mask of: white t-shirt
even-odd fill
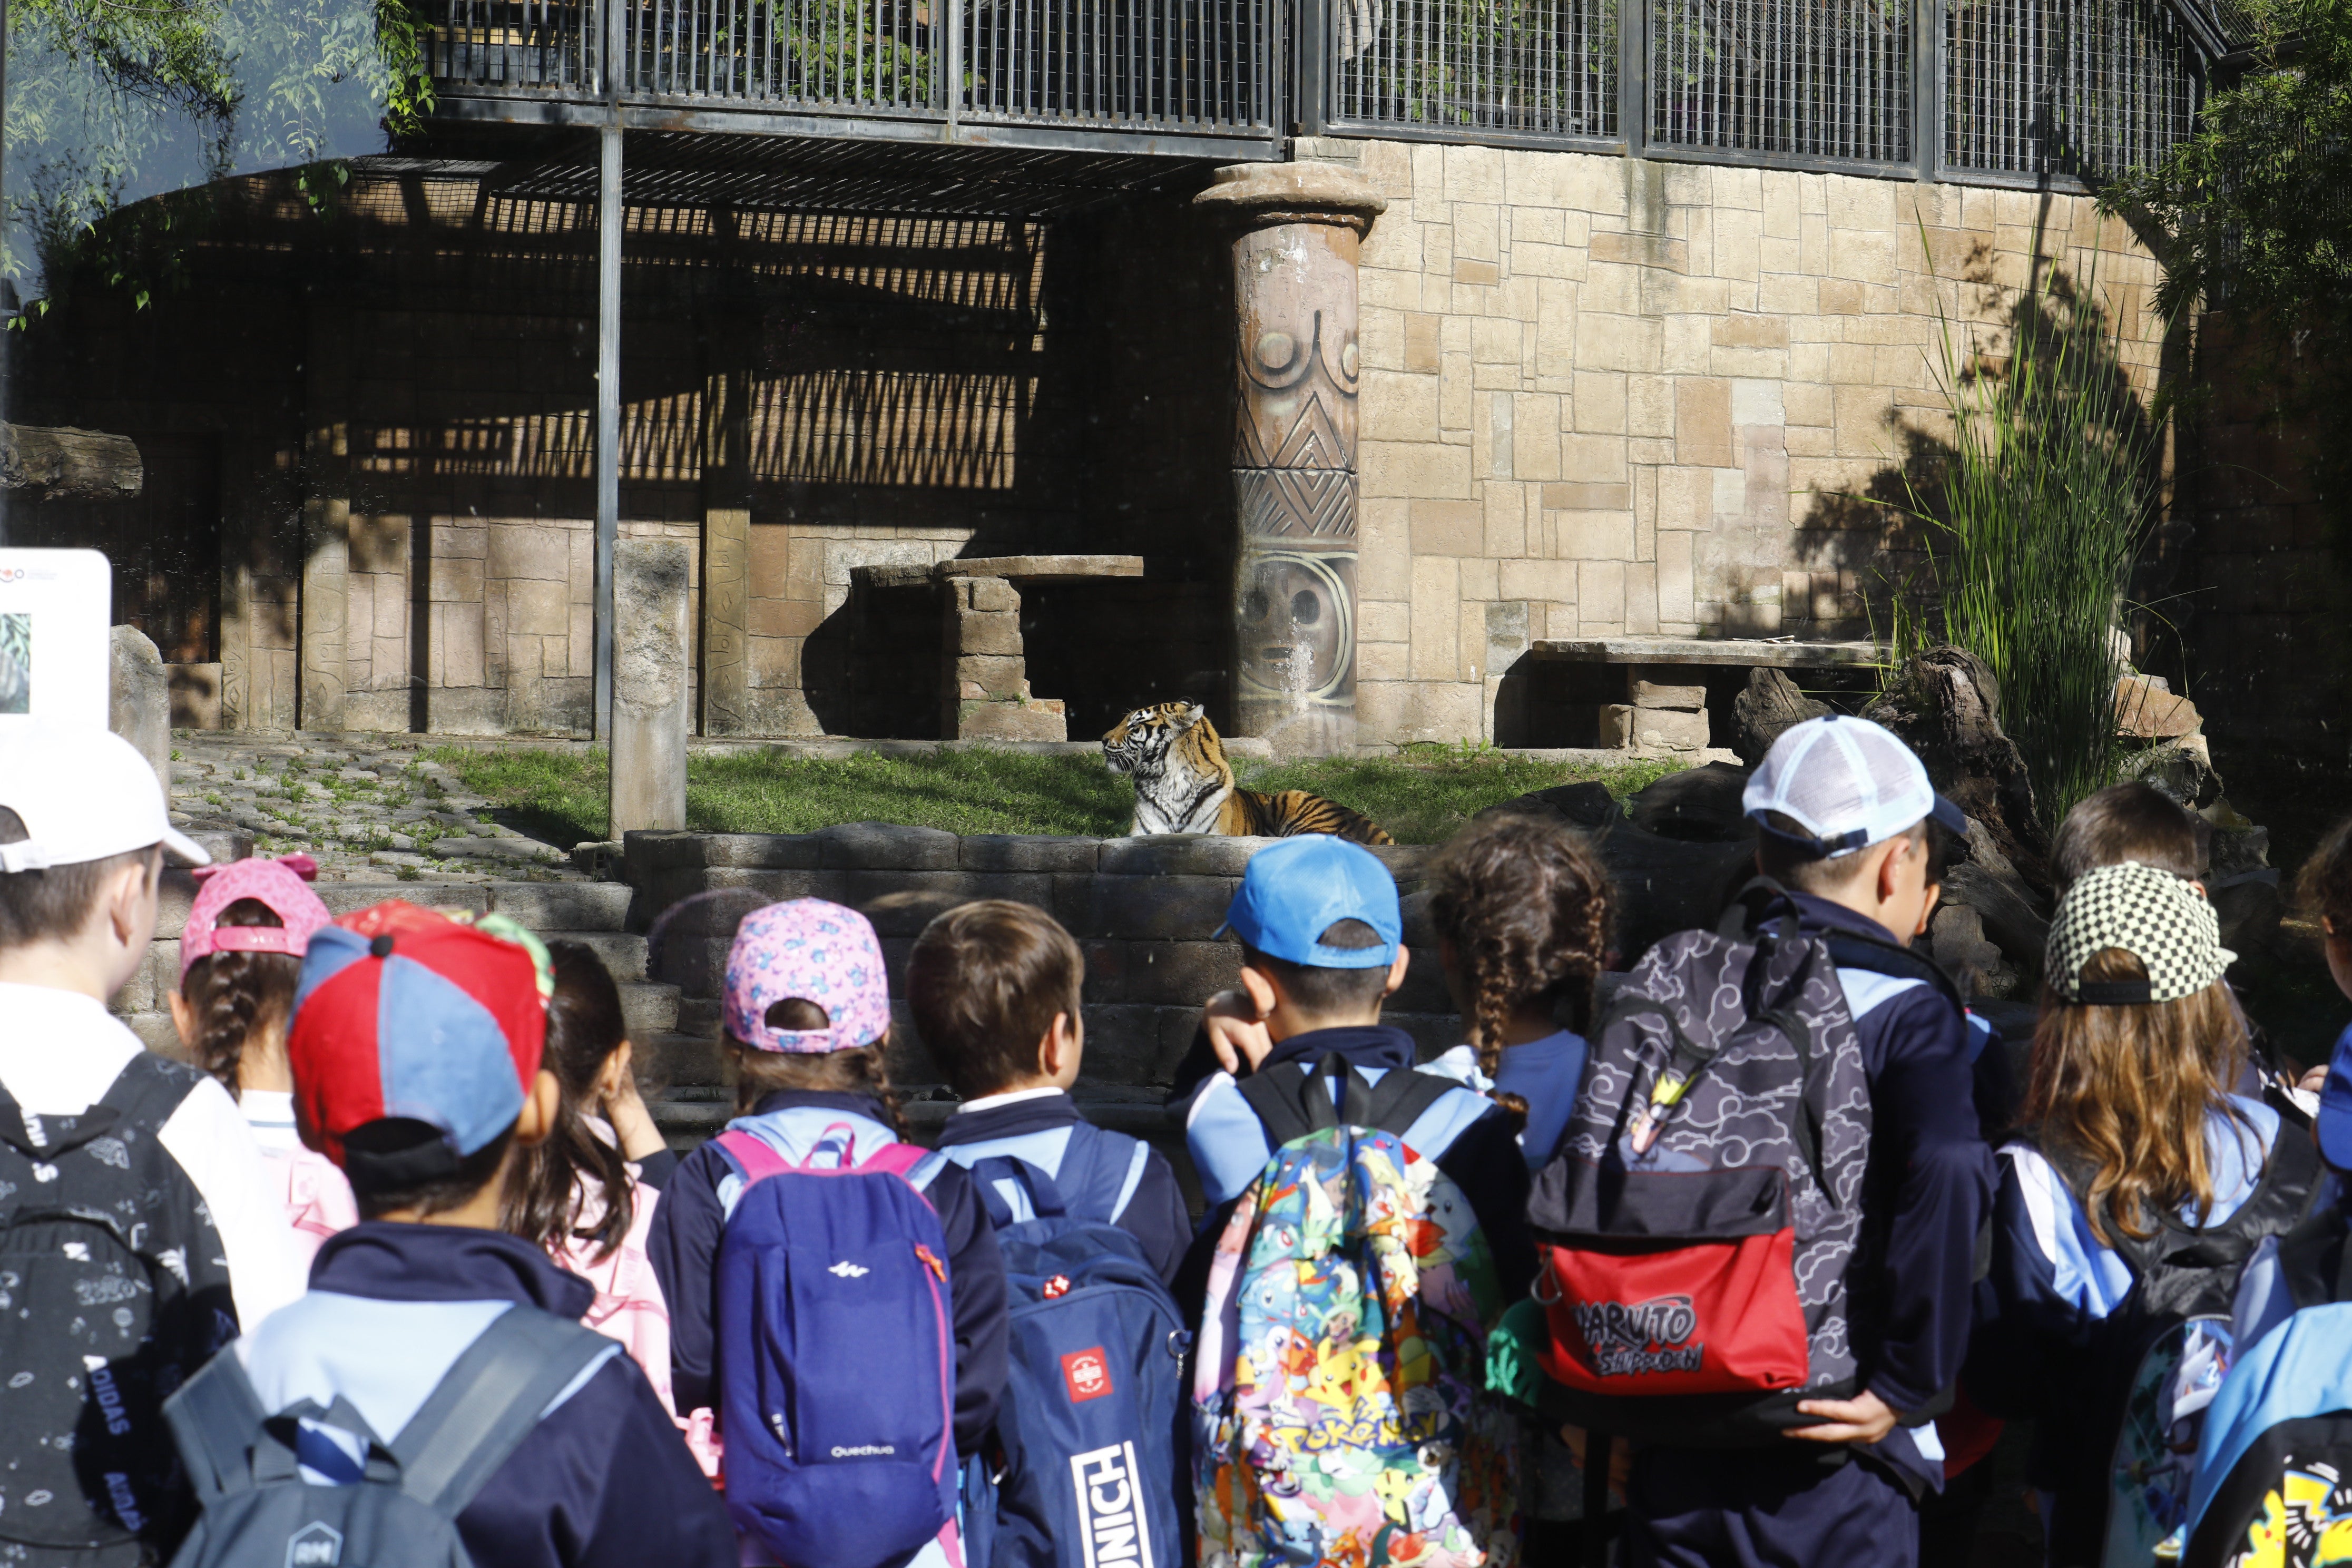
[[[262,1152],[238,1107],[218,1083],[207,1079],[193,1089],[160,1131],[159,1142],[179,1163],[205,1204],[221,1239],[239,1321],[249,1328],[305,1292],[306,1271]],[[75,992],[0,982],[0,1083],[29,1118],[78,1115],[101,1098],[125,1067],[144,1052],[140,1040],[96,1000]]]

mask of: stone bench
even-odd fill
[[[1637,636],[1621,637],[1535,641],[1529,649],[1532,658],[1622,670],[1622,697],[1599,703],[1598,744],[1604,749],[1654,749],[1696,752],[1729,742],[1711,737],[1706,673],[1710,669],[1858,669],[1878,665],[1888,657],[1885,646],[1872,641],[1808,642],[1752,639],[1709,639]]]
[[[1026,555],[958,559],[925,565],[866,564],[853,569],[853,581],[868,590],[905,589],[937,584],[942,591],[941,680],[941,738],[1026,742],[1066,742],[1068,734],[1063,700],[1030,694],[1020,618],[1022,584],[1043,584],[1108,578],[1141,578],[1145,570],[1142,557],[1113,555]]]

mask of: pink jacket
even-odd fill
[[[644,1371],[664,1406],[676,1418],[671,1386],[669,1321],[667,1306],[647,1254],[647,1242],[660,1192],[637,1181],[632,1165],[633,1221],[622,1243],[608,1255],[598,1259],[594,1242],[580,1238],[551,1251],[559,1265],[588,1280],[596,1289],[596,1299],[582,1321],[621,1342]],[[593,1228],[604,1212],[602,1194],[583,1176],[574,1190],[575,1229]]]
[[[284,1182],[281,1194],[306,1269],[326,1238],[359,1222],[355,1201],[343,1173],[323,1155],[299,1146],[290,1151],[265,1148],[264,1152],[272,1177]]]

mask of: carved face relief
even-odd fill
[[[1244,561],[1235,616],[1243,700],[1287,709],[1352,700],[1354,637],[1353,554],[1255,550]]]

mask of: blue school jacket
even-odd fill
[[[499,1315],[520,1303],[575,1320],[593,1303],[593,1289],[521,1238],[476,1228],[367,1221],[327,1239],[313,1262],[309,1293],[268,1318],[234,1347],[266,1408],[278,1410],[308,1398],[326,1406],[345,1396],[380,1436],[394,1437],[456,1360]],[[731,1568],[738,1553],[731,1521],[644,1375],[617,1342],[555,1402],[456,1521],[473,1562],[502,1568]],[[297,1446],[309,1479],[322,1484],[359,1480],[360,1464],[321,1432],[306,1429]]]
[[[2084,1452],[2116,1413],[2087,1408],[2110,1364],[2105,1327],[2132,1289],[2132,1275],[2121,1257],[2095,1237],[2087,1216],[2051,1163],[2028,1143],[2003,1146],[1990,1259],[1969,1373],[1970,1394],[1993,1415],[2038,1420],[2026,1473],[2031,1486],[2055,1494],[2054,1507],[2063,1511],[2071,1489],[2085,1483]],[[2256,1100],[2231,1097],[2242,1123],[2211,1112],[2205,1131],[2215,1198],[2202,1223],[2210,1226],[2227,1221],[2254,1192],[2280,1131],[2279,1115]],[[2238,1289],[2242,1304],[2272,1300],[2284,1314],[2284,1292],[2275,1289],[2277,1244],[2266,1239],[2249,1261]],[[2193,1207],[2181,1217],[2195,1223]]]
[[[1059,1180],[1066,1153],[1074,1137],[1106,1138],[1130,1151],[1124,1182],[1114,1205],[1110,1222],[1136,1237],[1147,1259],[1167,1282],[1174,1279],[1192,1234],[1188,1207],[1167,1158],[1137,1138],[1093,1128],[1066,1092],[1057,1090],[1005,1104],[957,1111],[948,1119],[937,1141],[938,1150],[966,1169],[981,1159],[1002,1156],[1022,1159]]]
[[[648,1237],[648,1255],[670,1310],[674,1398],[680,1413],[717,1405],[715,1265],[723,1227],[743,1184],[716,1143],[707,1143],[686,1157],[666,1187]],[[1009,1333],[1003,1267],[994,1231],[967,1171],[944,1159],[926,1188],[948,1246],[951,1318],[957,1342],[954,1427],[959,1455],[972,1455],[992,1425],[1007,1378]],[[862,1151],[897,1141],[883,1106],[871,1097],[851,1093],[782,1091],[761,1098],[751,1116],[730,1123],[734,1128],[756,1126],[792,1158],[803,1157],[833,1127],[847,1124]]]

